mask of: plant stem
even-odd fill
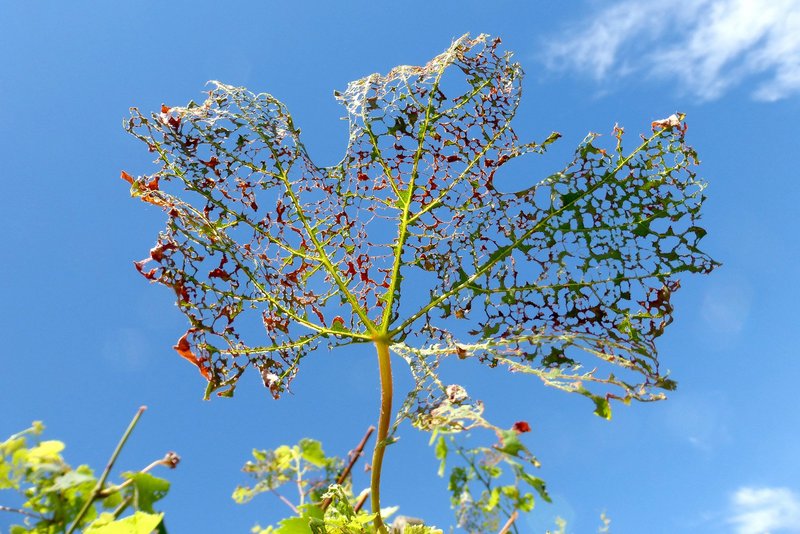
[[[113,517],[116,519],[130,506],[133,501],[133,495],[129,495],[129,496],[125,498],[122,502],[112,513]]]
[[[147,473],[156,467],[162,465],[172,469],[176,467],[180,459],[174,452],[168,452],[164,458],[153,462],[137,473]],[[130,478],[118,485],[107,487],[101,490],[97,497],[100,498],[105,498],[124,489],[133,483],[133,479]]]
[[[108,461],[104,470],[94,489],[82,508],[71,526],[65,534],[71,534],[76,530],[83,518],[89,510],[94,502],[99,498],[103,490],[105,483],[116,460],[141,416],[146,409],[146,406],[141,406],[137,411]]]
[[[276,490],[272,488],[271,492],[275,495],[285,504],[291,509],[293,513],[299,515],[299,513],[297,507],[290,501]]]
[[[303,506],[304,502],[305,495],[303,487],[303,481],[302,476],[304,471],[301,468],[300,456],[295,456],[295,469],[297,473],[296,478],[296,483],[297,489],[299,496],[299,506]]]
[[[351,472],[355,464],[361,456],[364,448],[371,435],[375,430],[375,426],[370,426],[362,439],[355,449],[350,453],[350,460],[348,464],[336,480],[336,484],[343,484]],[[326,498],[321,505],[321,510],[325,511],[332,501],[330,498]]]
[[[45,520],[44,516],[21,509],[17,508],[0,505],[0,511],[6,512],[10,512],[19,514],[38,519]]]
[[[359,512],[363,506],[366,500],[369,496],[369,492],[365,492],[358,500],[354,507],[354,512]]]
[[[372,512],[377,514],[374,523],[376,531],[383,534],[388,532],[382,520],[380,513],[380,484],[382,463],[385,450],[392,410],[393,385],[389,349],[387,340],[375,340],[378,357],[381,389],[380,410],[377,438],[373,454],[370,491]]]
[[[515,510],[509,518],[508,520],[499,532],[499,534],[506,534],[512,527],[518,516],[519,515],[517,510]]]
[[[337,479],[337,484],[343,484],[351,472],[353,467],[360,457],[367,442],[375,430],[374,426],[370,426],[360,442],[357,446],[351,453],[351,457],[349,463],[339,476]]]

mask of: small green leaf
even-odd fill
[[[326,458],[320,442],[312,439],[305,438],[300,440],[299,445],[302,457],[306,461],[318,467],[326,466]]]
[[[664,377],[660,377],[655,381],[655,386],[663,389],[669,391],[674,391],[677,387],[678,383],[674,380]]]
[[[61,492],[74,487],[87,483],[92,484],[96,483],[95,477],[88,474],[82,473],[75,471],[70,471],[56,478],[52,486],[46,492]]]
[[[14,489],[18,488],[18,483],[16,480],[12,480],[11,473],[11,466],[7,463],[3,461],[0,461],[0,490],[5,489]]]
[[[247,487],[241,486],[237,486],[232,495],[232,499],[238,504],[244,504],[250,501],[254,497],[255,493],[252,489]]]
[[[62,460],[61,459],[60,453],[65,447],[64,442],[53,440],[42,441],[42,442],[28,451],[27,460],[30,463],[42,463]]]
[[[496,487],[491,491],[488,502],[486,504],[484,509],[487,511],[491,511],[499,504],[500,498],[500,487]]]
[[[311,528],[310,523],[313,521],[319,521],[319,519],[304,517],[294,517],[285,519],[279,522],[279,527],[274,534],[309,534]]]
[[[479,467],[491,478],[499,478],[502,474],[502,469],[495,465],[480,465]]]
[[[443,534],[442,530],[434,527],[430,527],[423,525],[409,525],[403,530],[403,534]]]
[[[163,514],[153,514],[142,512],[136,512],[131,516],[96,527],[91,526],[85,530],[85,534],[151,534],[158,526],[162,522]]]
[[[328,534],[325,526],[325,522],[323,520],[315,519],[311,519],[308,523],[308,528],[310,528],[311,534]],[[284,534],[282,529],[279,534]]]
[[[448,489],[452,492],[452,499],[457,502],[460,499],[461,495],[464,491],[469,480],[469,477],[466,469],[462,467],[454,467],[451,471]]]
[[[534,507],[535,503],[535,499],[531,493],[526,493],[518,498],[514,505],[519,509],[524,512],[530,512]]]
[[[533,476],[527,473],[524,470],[520,469],[516,472],[518,476],[527,483],[534,488],[542,499],[547,502],[552,502],[550,497],[546,490],[545,482],[541,479]]]
[[[123,496],[122,496],[121,492],[117,491],[112,493],[102,501],[103,507],[109,509],[115,508],[121,504],[123,500]]]
[[[592,399],[595,404],[596,408],[594,411],[595,414],[608,420],[612,418],[610,403],[606,398],[598,396],[593,396]]]
[[[516,457],[520,451],[525,450],[525,447],[519,439],[517,432],[510,430],[505,430],[501,432],[502,434],[502,447],[498,447],[498,450],[505,453]]]
[[[26,439],[23,437],[13,437],[13,436],[0,444],[0,454],[3,456],[10,456],[20,449],[24,448],[26,444]]]
[[[126,478],[132,479],[135,490],[134,493],[134,502],[136,509],[149,513],[154,513],[153,507],[153,503],[163,498],[167,493],[170,487],[169,481],[149,474],[150,473],[126,473],[122,475]]]
[[[440,465],[438,471],[438,476],[442,477],[444,475],[446,464],[446,460],[448,449],[446,441],[444,437],[440,436],[436,444],[434,452],[435,452],[435,457],[440,460]]]
[[[102,512],[97,518],[92,521],[88,528],[98,528],[106,525],[115,521],[115,517],[113,513],[109,512]]]

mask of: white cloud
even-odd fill
[[[728,406],[730,402],[726,395],[709,391],[698,394],[683,392],[679,391],[671,396],[669,402],[664,405],[664,424],[666,429],[680,440],[684,440],[696,449],[708,453],[713,451],[717,446],[730,440],[728,425],[730,419]]]
[[[742,487],[732,496],[730,505],[731,514],[727,521],[734,526],[738,534],[768,534],[780,532],[800,532],[800,495],[787,488],[764,488]]]
[[[545,51],[545,61],[551,69],[571,68],[589,74],[599,81],[642,73],[660,80],[676,80],[682,88],[705,100],[717,98],[730,88],[746,81],[756,82],[753,97],[762,100],[773,101],[800,93],[800,0],[675,0],[668,2],[657,0],[619,0],[611,4],[604,4],[586,19],[561,32],[565,39],[550,35]]]

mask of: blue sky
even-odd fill
[[[675,299],[677,318],[659,344],[662,361],[681,385],[666,403],[617,407],[610,423],[592,415],[590,404],[518,376],[462,370],[499,421],[529,420],[528,444],[539,458],[555,504],[540,503],[524,524],[528,532],[545,532],[558,514],[568,520],[570,532],[594,532],[605,510],[616,533],[800,532],[800,473],[796,382],[800,367],[795,344],[798,259],[797,121],[800,116],[800,2],[794,0],[629,1],[556,3],[534,2],[244,2],[139,2],[130,4],[0,0],[0,145],[2,152],[2,322],[6,329],[0,377],[0,435],[9,435],[37,419],[48,424],[48,436],[68,442],[67,460],[101,467],[138,405],[150,406],[119,465],[137,469],[173,449],[184,457],[164,506],[172,532],[246,532],[256,522],[267,524],[286,514],[277,500],[265,496],[242,508],[229,495],[246,478],[238,471],[253,447],[268,448],[307,436],[322,439],[328,452],[346,454],[376,417],[377,368],[368,347],[313,354],[293,385],[294,394],[274,402],[255,377],[246,378],[233,400],[202,401],[203,379],[170,348],[187,327],[168,289],[146,284],[131,263],[146,256],[165,220],[161,210],[132,199],[118,172],[151,172],[150,155],[120,127],[130,105],[150,110],[200,99],[206,80],[216,79],[274,95],[288,105],[312,155],[322,165],[340,160],[348,132],[332,93],[354,79],[401,64],[423,64],[463,33],[499,35],[526,71],[522,107],[514,124],[522,139],[540,139],[554,129],[564,134],[560,150],[520,171],[543,176],[557,167],[589,130],[608,134],[617,121],[633,134],[678,110],[687,113],[689,141],[699,152],[708,186],[703,225],[710,231],[703,247],[724,265],[710,276],[687,278]],[[443,527],[452,522],[445,481],[435,477],[436,462],[424,436],[407,428],[387,454],[383,500]]]

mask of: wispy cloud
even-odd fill
[[[747,326],[753,303],[753,286],[749,280],[734,269],[730,269],[717,278],[705,289],[700,311],[703,327],[706,333],[705,340],[716,348],[728,348],[733,345],[740,342],[740,336]]]
[[[135,369],[140,369],[146,362],[149,349],[147,340],[141,331],[131,328],[118,328],[107,331],[104,335],[104,343],[101,351],[104,358],[121,368],[130,370]]]
[[[760,488],[742,487],[732,496],[730,505],[731,513],[728,522],[734,526],[738,534],[768,534],[780,532],[800,532],[800,495],[787,488],[776,488],[764,487]]]
[[[721,444],[729,442],[730,438],[729,426],[730,418],[729,410],[730,398],[718,392],[706,391],[699,393],[680,391],[670,396],[670,401],[664,405],[663,420],[666,429],[680,441],[684,441],[700,451],[711,453]]]
[[[753,96],[759,100],[774,101],[800,93],[800,0],[675,0],[668,2],[657,0],[619,0],[610,4],[603,4],[586,18],[548,38],[544,60],[551,69],[572,69],[589,74],[599,82],[641,73],[659,80],[677,80],[682,88],[705,100],[718,98],[731,88],[745,82],[755,82]]]

